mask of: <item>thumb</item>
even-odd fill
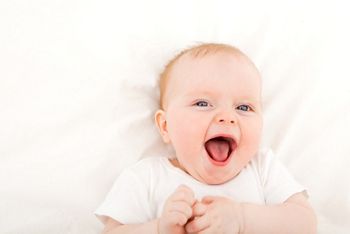
[[[206,196],[202,198],[201,202],[207,204],[214,202],[217,198],[218,197],[212,196]]]

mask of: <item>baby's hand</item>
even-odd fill
[[[192,207],[195,201],[194,194],[191,189],[184,185],[180,185],[175,191],[167,200],[165,203],[161,217],[159,219],[158,230],[159,228],[159,234],[181,234],[185,233],[184,226],[187,222],[192,216]]]
[[[240,204],[230,199],[222,197],[216,197],[208,196],[203,198],[201,202],[197,202],[193,207],[193,215],[194,219],[187,224],[186,224],[185,228],[188,233],[196,233],[200,232],[202,234],[216,233],[220,234],[227,233],[238,233],[242,232],[243,226],[243,217],[241,208]]]

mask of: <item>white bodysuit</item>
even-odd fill
[[[299,192],[305,191],[305,188],[295,181],[286,169],[275,157],[271,150],[261,150],[238,175],[231,180],[223,184],[217,185],[210,185],[204,184],[196,180],[185,172],[171,164],[168,158],[164,157],[150,157],[141,160],[134,165],[124,170],[117,179],[104,201],[95,212],[102,222],[105,222],[107,216],[112,218],[123,224],[142,223],[149,221],[160,216],[165,202],[178,186],[182,184],[186,185],[194,191],[195,197],[198,200],[207,195],[220,196],[228,197],[238,202],[245,202],[257,204],[279,204],[284,202],[292,195]]]

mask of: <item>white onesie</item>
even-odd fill
[[[305,191],[305,188],[295,181],[286,169],[275,157],[271,150],[260,150],[259,152],[241,172],[233,179],[223,184],[217,185],[210,185],[204,184],[196,180],[180,169],[172,165],[167,157],[150,157],[141,160],[134,165],[124,170],[115,182],[112,188],[104,201],[95,212],[102,222],[105,222],[107,216],[112,218],[123,224],[142,223],[152,220],[160,216],[166,199],[172,194],[179,185],[184,184],[193,190],[197,200],[208,195],[228,197],[238,202],[247,202],[257,204],[276,204],[283,203],[292,195],[299,192]]]

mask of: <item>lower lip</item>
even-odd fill
[[[230,161],[235,150],[233,150],[229,156],[225,161],[218,161],[214,160],[206,151],[207,156],[209,159],[209,160],[213,165],[222,167],[227,165]]]

